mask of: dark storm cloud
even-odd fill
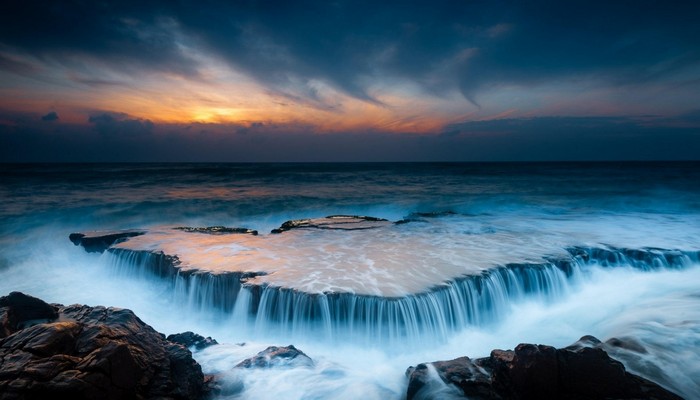
[[[615,117],[548,117],[476,121],[448,126],[441,136],[444,143],[480,143],[487,157],[497,153],[499,160],[529,161],[534,160],[551,161],[574,160],[698,160],[693,149],[700,145],[700,124],[695,124],[677,127],[675,123],[686,118],[662,118],[650,116],[645,118]]]
[[[458,89],[469,99],[478,102],[479,92],[497,85],[528,85],[548,80],[594,77],[615,86],[665,80],[671,75],[691,68],[696,77],[700,62],[700,2],[623,1],[613,2],[511,2],[493,1],[461,2],[437,0],[420,2],[265,2],[249,1],[227,2],[74,2],[5,1],[0,8],[0,43],[13,51],[52,57],[77,55],[119,66],[149,68],[194,77],[199,76],[198,64],[179,47],[180,34],[190,47],[216,56],[276,91],[320,102],[311,80],[322,80],[351,96],[370,102],[376,102],[369,89],[374,79],[401,78],[416,83],[428,93],[439,95]]]
[[[41,120],[46,122],[50,122],[59,120],[59,117],[57,113],[53,111],[52,111],[41,117]]]
[[[91,117],[91,126],[64,123],[45,124],[36,116],[0,112],[0,159],[6,162],[49,161],[224,161],[228,162],[333,161],[528,161],[601,160],[699,160],[700,136],[700,122],[693,114],[674,117],[556,117],[470,122],[451,126],[444,133],[435,135],[374,132],[344,132],[333,134],[310,134],[307,127],[290,124],[220,125],[212,124],[160,125],[119,114],[103,112]]]
[[[110,67],[131,70],[141,68],[170,72],[185,76],[197,76],[196,63],[184,54],[177,45],[166,16],[155,2],[130,2],[68,1],[8,0],[0,4],[0,44],[5,45],[7,51],[63,62],[76,57],[103,64]]]
[[[117,136],[127,139],[136,136],[141,136],[151,134],[154,124],[149,120],[136,118],[132,118],[125,114],[112,112],[100,112],[90,116],[87,121],[95,126],[94,127],[101,135]]]

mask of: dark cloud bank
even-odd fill
[[[47,122],[51,122],[59,120],[59,117],[57,113],[52,111],[41,117],[41,120]]]
[[[168,161],[272,162],[289,161],[503,161],[622,160],[698,160],[700,145],[698,112],[670,119],[658,117],[631,118],[617,117],[554,117],[523,119],[507,119],[456,124],[439,134],[386,133],[369,131],[326,134],[311,133],[306,126],[256,124],[248,126],[203,124],[181,125],[156,125],[147,120],[129,118],[122,114],[100,112],[90,117],[88,125],[62,124],[48,124],[39,117],[19,116],[10,121],[7,116],[0,116],[6,123],[0,125],[0,158],[6,162],[89,162],[104,161],[127,162]]]

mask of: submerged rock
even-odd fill
[[[129,230],[125,231],[98,231],[87,233],[70,233],[69,238],[76,246],[80,245],[88,252],[103,252],[108,248],[114,244],[129,238],[145,234],[145,231]]]
[[[130,310],[102,307],[50,305],[36,298],[15,292],[0,299],[0,320],[18,320],[2,326],[10,334],[0,340],[0,399],[55,398],[100,399],[146,398],[193,399],[201,398],[206,392],[204,375],[188,349],[181,345],[165,340],[164,336],[143,322]],[[21,323],[33,320],[38,316],[46,320],[23,327]]]
[[[243,234],[258,235],[258,231],[246,228],[233,227],[215,226],[208,227],[176,227],[172,229],[188,232],[210,234],[214,235],[229,234]]]
[[[320,229],[343,230],[357,230],[377,228],[391,224],[388,220],[380,218],[365,216],[333,215],[322,218],[292,220],[284,222],[280,227],[271,231],[271,233],[276,234],[295,229]]]
[[[271,346],[260,352],[255,356],[244,360],[235,366],[238,368],[260,368],[283,367],[301,367],[299,366],[309,367],[313,366],[313,360],[300,350],[291,345],[283,347]]]
[[[412,222],[423,222],[427,219],[437,218],[442,217],[456,215],[457,213],[448,209],[447,211],[420,212],[414,212],[405,217],[400,220],[396,221],[395,224],[404,224]]]
[[[632,352],[642,354],[648,354],[646,348],[636,340],[632,338],[627,337],[619,338],[614,337],[606,341],[604,345],[606,350],[613,348],[622,349]]]
[[[204,337],[198,334],[194,333],[190,331],[187,331],[182,333],[172,334],[167,337],[169,341],[181,344],[187,348],[194,347],[198,350],[206,348],[210,346],[218,344],[218,342],[210,337]]]
[[[676,400],[682,399],[656,384],[626,371],[622,363],[610,358],[604,350],[598,347],[600,341],[590,335],[571,346],[559,349],[550,346],[529,344],[520,344],[513,351],[494,350],[489,357],[471,360],[467,357],[431,363],[441,381],[459,388],[465,398],[486,400],[573,399],[643,399]],[[409,379],[407,400],[418,398],[426,399],[440,397],[430,392],[430,381],[434,379],[427,364],[420,364],[405,371]]]
[[[444,383],[454,385],[459,388],[466,397],[478,399],[498,399],[497,395],[491,385],[490,376],[482,366],[484,359],[471,360],[467,357],[461,357],[454,360],[448,361],[439,361],[429,364],[420,364],[415,367],[411,367],[406,371],[406,375],[410,377],[407,392],[407,398],[411,399],[420,393],[421,398],[431,398],[430,393],[426,393],[427,386],[431,386],[431,381],[435,378],[431,372],[430,367],[431,365],[437,372]],[[442,391],[435,393],[433,397],[437,398],[441,397]],[[469,385],[464,385],[463,382],[469,382]]]

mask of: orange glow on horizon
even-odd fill
[[[211,62],[207,80],[189,80],[162,74],[139,77],[124,77],[124,84],[88,86],[77,83],[73,85],[29,85],[21,88],[1,87],[3,95],[0,99],[0,109],[41,116],[53,111],[59,115],[58,124],[89,124],[90,116],[106,113],[121,114],[126,118],[136,118],[167,125],[210,124],[250,127],[257,123],[267,126],[277,126],[281,133],[283,129],[312,131],[318,133],[380,131],[402,133],[433,133],[441,131],[448,124],[463,120],[474,108],[461,97],[441,98],[414,95],[409,85],[397,88],[385,88],[371,94],[378,102],[365,101],[350,96],[322,82],[311,82],[320,95],[313,100],[296,96],[291,89],[289,93],[273,91],[227,68]]]

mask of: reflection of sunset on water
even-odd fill
[[[263,188],[243,187],[239,188],[235,187],[205,187],[201,188],[185,187],[173,187],[163,194],[165,198],[174,199],[225,199],[244,198],[248,196],[255,197],[262,197],[274,194],[273,190]]]

